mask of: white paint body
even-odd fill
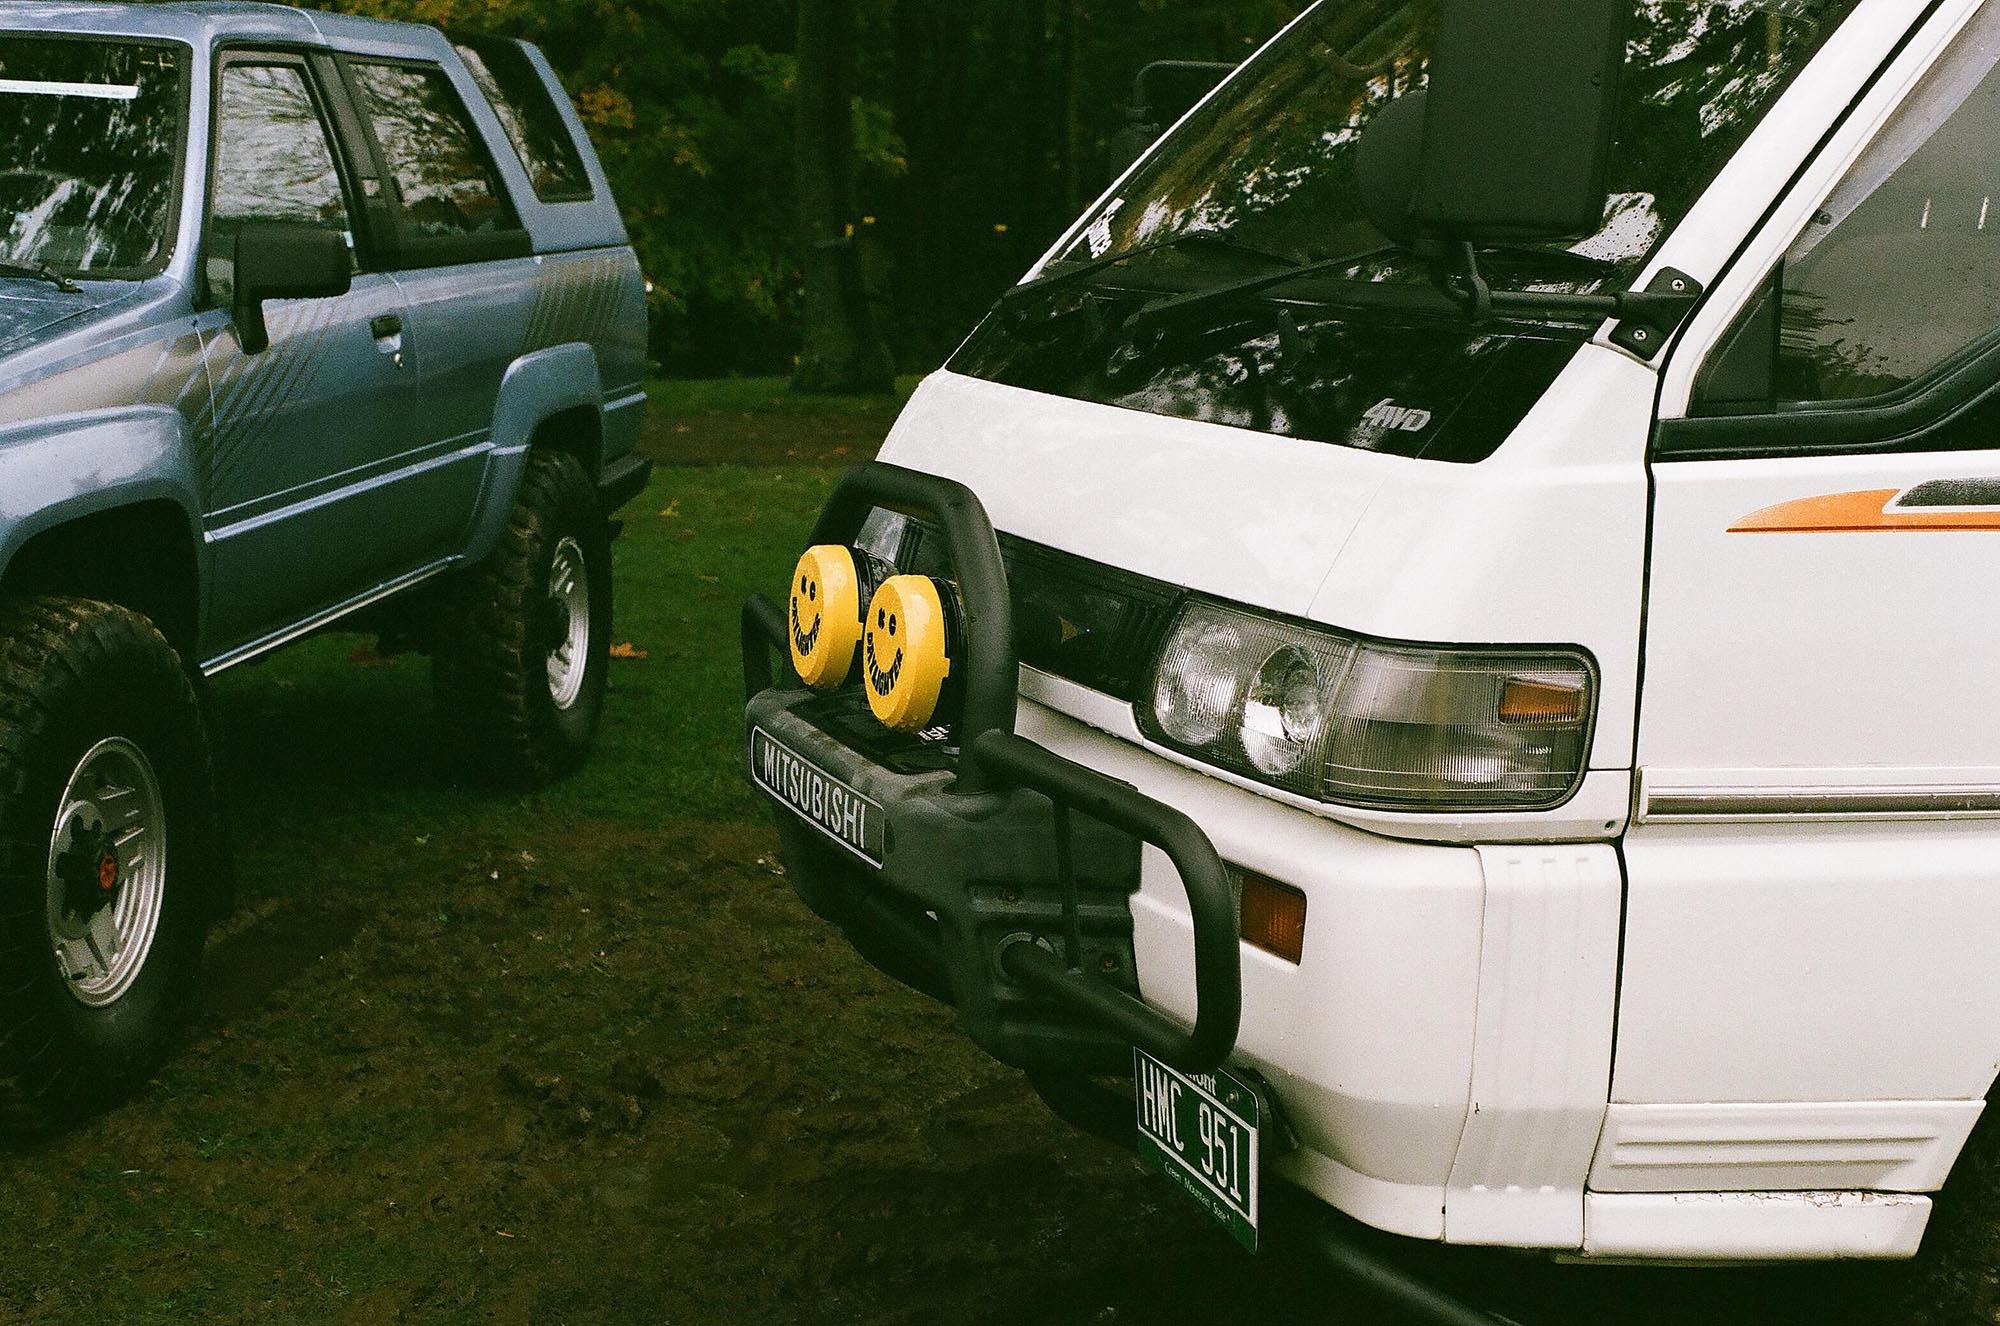
[[[1746,794],[2000,789],[2000,715],[1984,673],[2000,652],[2000,532],[1759,538],[1728,533],[1745,513],[1810,494],[2000,474],[2000,454],[1968,452],[1652,464],[1654,424],[1684,414],[1697,371],[1803,224],[1982,0],[1947,0],[1912,34],[1909,0],[1865,0],[1653,259],[1695,276],[1712,294],[1659,363],[1645,363],[1598,337],[1490,460],[1468,466],[1407,459],[1072,401],[940,373],[919,390],[882,457],[968,483],[1002,531],[1219,597],[1383,638],[1444,643],[1580,644],[1598,663],[1602,685],[1589,773],[1575,798],[1547,813],[1426,815],[1344,809],[1275,792],[1150,744],[1122,702],[1025,669],[1021,732],[1191,814],[1229,861],[1301,888],[1310,901],[1306,948],[1297,966],[1245,946],[1241,1061],[1268,1077],[1300,1145],[1277,1159],[1279,1173],[1364,1222],[1409,1236],[1619,1259],[1713,1261],[1910,1255],[2000,1066],[2000,816],[1937,812],[1736,813]],[[1193,1014],[1191,923],[1165,861],[1150,854],[1135,909],[1142,988],[1156,1005]]]

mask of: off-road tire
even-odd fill
[[[608,670],[613,595],[609,526],[598,507],[596,493],[580,463],[564,453],[536,452],[530,456],[515,503],[494,551],[483,564],[446,588],[443,631],[433,654],[432,674],[440,721],[464,771],[482,784],[523,791],[546,785],[575,770],[587,757],[601,716]],[[588,635],[579,687],[567,707],[558,703],[550,673],[551,643],[547,627],[552,571],[560,547],[567,539],[582,555],[588,605]]]
[[[63,596],[0,602],[0,1129],[46,1131],[89,1113],[142,1084],[174,1047],[192,1011],[207,928],[223,907],[230,884],[209,740],[192,679],[172,646],[144,616],[107,603]],[[157,925],[130,984],[108,1004],[92,1008],[72,993],[69,974],[58,960],[49,917],[51,850],[67,783],[86,754],[109,738],[122,738],[142,752],[157,783],[164,847]]]

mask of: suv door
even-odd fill
[[[1612,1109],[1593,1187],[1934,1188],[1992,1080],[2000,1038],[2000,706],[1992,699],[2000,642],[2000,11],[1984,5],[1918,82],[1885,74],[1868,116],[1799,188],[1751,253],[1784,253],[1696,377],[1690,418],[1663,422],[1657,437],[1637,814],[1626,842],[1628,908]],[[1628,1135],[1633,1108],[1674,1104]]]
[[[469,519],[484,476],[502,377],[529,348],[528,331],[543,273],[484,136],[470,113],[467,93],[444,67],[431,62],[355,57],[342,63],[383,172],[396,280],[409,306],[412,334],[422,343],[426,439],[459,460],[424,476],[436,510],[453,514],[452,523],[433,531],[441,546],[457,552],[469,534]]]
[[[225,325],[233,286],[233,237],[244,221],[277,221],[318,225],[344,233],[356,258],[351,292],[337,299],[271,300],[264,309],[271,343],[262,353],[245,354],[237,336],[221,330],[205,339],[216,416],[206,450],[207,536],[213,547],[209,636],[225,662],[313,615],[356,598],[412,569],[431,550],[411,532],[433,517],[390,481],[422,441],[401,291],[375,260],[358,198],[379,185],[370,170],[351,170],[334,127],[344,108],[322,76],[328,66],[295,54],[230,51],[221,59],[216,80],[203,272],[207,301]]]

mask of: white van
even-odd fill
[[[785,600],[746,610],[750,774],[776,800],[799,890],[882,968],[955,1004],[966,1032],[1078,1119],[1116,1087],[1126,1136],[1249,1244],[1283,1188],[1397,1235],[1607,1259],[1678,1262],[1911,1256],[2000,1067],[2000,141],[2000,0],[1323,0],[1218,89],[1108,192],[912,400],[881,456],[845,479]]]

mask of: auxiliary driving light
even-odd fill
[[[789,646],[792,665],[804,684],[816,690],[834,690],[845,684],[852,672],[862,637],[862,607],[878,582],[887,577],[882,567],[868,554],[843,545],[820,545],[808,549],[797,564],[789,591]]]
[[[887,579],[875,593],[864,620],[862,655],[865,691],[871,711],[884,725],[902,732],[919,732],[938,720],[949,721],[957,704],[957,679],[953,677],[953,657],[961,651],[964,632],[963,615],[954,584],[922,575],[898,575]]]

